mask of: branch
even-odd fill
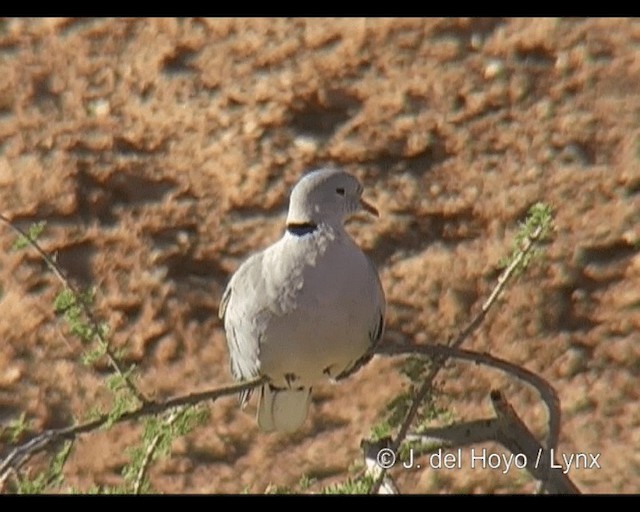
[[[531,371],[507,361],[485,353],[479,353],[467,350],[439,345],[409,346],[388,346],[378,346],[376,353],[383,356],[408,355],[425,355],[437,358],[453,358],[498,369],[515,377],[525,382],[534,388],[540,395],[547,408],[549,420],[549,428],[547,448],[555,448],[559,437],[561,414],[560,403],[558,395],[554,388],[544,379]]]
[[[544,231],[544,226],[539,225],[525,240],[520,250],[510,263],[504,270],[498,279],[497,283],[489,297],[482,306],[481,310],[464,330],[457,337],[449,346],[459,347],[469,335],[473,333],[482,322],[511,277],[524,260]]]
[[[499,441],[514,454],[523,454],[526,458],[526,469],[546,486],[551,493],[572,494],[580,494],[579,490],[557,464],[552,464],[554,452],[553,448],[545,450],[517,414],[500,391],[493,390],[491,394],[492,404],[496,413],[499,424]]]
[[[487,419],[476,420],[443,427],[425,429],[422,433],[407,436],[406,440],[420,445],[414,447],[414,457],[433,452],[435,444],[441,447],[458,447],[490,441],[498,442],[516,456],[520,455],[524,456],[526,470],[535,478],[544,483],[550,493],[571,494],[580,494],[579,490],[558,464],[552,464],[554,452],[548,449],[545,450],[514,410],[500,391],[495,390],[490,393],[496,417]]]
[[[103,334],[98,321],[90,308],[84,300],[79,299],[81,295],[75,286],[66,278],[58,265],[30,235],[19,227],[13,224],[12,221],[0,213],[0,220],[8,226],[15,232],[26,239],[39,255],[47,264],[57,278],[65,288],[70,290],[78,300],[83,312],[91,324],[92,329],[105,349],[105,353],[112,368],[124,381],[128,388],[138,400],[144,404],[149,401],[135,385],[134,385],[126,371],[121,366],[121,365]]]
[[[488,354],[478,353],[471,351],[439,345],[425,346],[380,346],[375,353],[386,356],[417,354],[443,359],[453,358],[498,369],[527,383],[538,392],[547,409],[549,424],[548,442],[545,451],[499,392],[492,392],[493,405],[498,416],[498,420],[480,420],[442,429],[427,429],[427,434],[443,437],[446,442],[455,442],[460,445],[470,444],[491,439],[499,441],[515,454],[524,453],[528,462],[542,458],[546,464],[538,465],[527,470],[545,484],[550,484],[549,492],[564,493],[575,493],[579,492],[570,480],[551,474],[550,459],[551,450],[555,450],[559,436],[561,415],[559,399],[556,391],[546,380],[527,369]],[[397,454],[397,450],[391,443],[390,448]],[[416,438],[406,435],[407,440]]]
[[[555,450],[557,446],[560,432],[561,412],[559,397],[555,389],[543,378],[525,368],[516,365],[507,361],[485,353],[481,353],[439,345],[428,345],[424,346],[386,346],[378,347],[376,353],[380,355],[389,356],[405,354],[417,354],[426,355],[436,358],[453,358],[498,369],[527,383],[537,391],[546,407],[549,420],[549,430],[547,435],[546,448]],[[546,481],[543,477],[542,482]],[[397,452],[397,447],[394,452]]]
[[[514,274],[517,268],[525,261],[525,257],[529,254],[535,243],[545,232],[545,226],[540,224],[526,237],[520,249],[512,259],[511,263],[507,266],[500,276],[497,283],[489,297],[483,304],[481,310],[450,344],[452,348],[458,347],[479,327],[508,281]],[[402,423],[396,436],[392,441],[390,448],[396,454],[406,436],[419,410],[420,406],[432,388],[433,381],[440,370],[446,362],[448,356],[441,356],[435,358],[422,383],[415,394],[410,407]],[[378,493],[386,473],[386,468],[382,468],[381,472],[371,488],[372,495]]]
[[[458,447],[471,445],[488,441],[495,441],[498,436],[498,429],[499,425],[496,418],[491,418],[459,423],[443,427],[427,428],[422,430],[420,434],[408,434],[406,440],[410,442],[418,442],[426,446],[434,444],[449,447]],[[413,449],[416,455],[420,455],[430,452],[431,448],[422,450],[418,447]]]
[[[99,418],[77,425],[44,431],[30,440],[12,449],[4,459],[0,461],[0,482],[6,478],[5,473],[12,470],[16,470],[35,454],[42,451],[55,442],[62,440],[73,440],[79,435],[94,431],[111,422],[116,423],[134,420],[144,416],[155,415],[176,407],[198,404],[209,400],[214,401],[222,397],[238,393],[252,389],[261,384],[266,380],[263,376],[252,380],[200,392],[183,395],[162,401],[149,401],[130,411],[124,413],[114,421],[107,413]]]

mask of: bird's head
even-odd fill
[[[349,215],[364,210],[376,216],[379,215],[377,209],[362,198],[363,187],[355,177],[341,170],[333,168],[323,168],[307,174],[297,183],[291,194],[287,221],[287,225],[297,225],[304,224],[317,225],[324,223],[335,226],[343,223]]]

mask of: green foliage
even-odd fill
[[[400,371],[407,377],[410,382],[408,390],[399,394],[386,406],[385,415],[385,420],[377,425],[374,434],[378,439],[385,436],[389,436],[392,429],[398,427],[406,417],[416,394],[419,388],[425,380],[427,371],[429,371],[431,364],[431,360],[427,358],[414,356],[410,356],[405,361]],[[438,410],[435,405],[435,394],[434,389],[431,389],[427,396],[423,399],[416,416],[416,421],[418,425],[428,422],[438,417],[443,411]]]
[[[265,491],[265,494],[272,495],[281,495],[296,494],[290,487],[284,486],[280,486],[272,484],[269,484]]]
[[[102,358],[107,357],[113,371],[106,377],[104,384],[111,393],[113,400],[102,428],[108,429],[125,414],[140,405],[139,394],[132,383],[135,368],[132,364],[126,371],[122,362],[126,349],[113,350],[109,345],[109,329],[107,324],[96,319],[92,310],[96,289],[92,287],[84,291],[78,291],[65,279],[54,258],[45,255],[35,242],[44,230],[46,222],[42,221],[32,225],[26,233],[18,238],[14,244],[16,250],[30,245],[34,246],[63,283],[63,288],[54,299],[54,311],[62,317],[72,335],[77,336],[87,347],[81,355],[82,362],[86,365],[92,365]],[[180,408],[160,416],[148,418],[144,423],[144,428],[141,445],[129,449],[130,461],[123,470],[124,485],[112,487],[93,486],[89,492],[102,493],[145,492],[149,490],[149,483],[146,474],[148,464],[159,457],[169,455],[173,439],[186,434],[206,419],[207,411],[194,406]],[[68,442],[52,459],[47,470],[33,477],[24,478],[17,475],[17,490],[21,493],[41,493],[61,485],[63,468],[72,446]],[[0,436],[14,443],[28,426],[23,415],[0,431]],[[99,418],[105,415],[94,407],[88,414]]]
[[[107,430],[113,426],[122,416],[135,408],[138,402],[136,398],[127,389],[119,392],[115,395],[112,406],[108,413],[108,418],[102,426],[103,430]]]
[[[387,404],[385,412],[386,416],[386,421],[390,427],[394,428],[400,425],[403,420],[406,416],[411,406],[413,395],[410,391],[405,391],[400,393]]]
[[[405,361],[400,371],[409,381],[409,386],[407,390],[397,395],[385,406],[384,419],[373,426],[371,431],[370,438],[374,442],[386,437],[391,437],[393,430],[399,427],[405,420],[420,388],[427,378],[427,373],[431,367],[432,361],[428,358],[417,356],[410,356]],[[452,414],[446,409],[438,407],[436,403],[437,391],[433,386],[419,404],[414,418],[412,431],[418,433],[427,428],[437,419],[441,421],[450,421]],[[409,442],[405,441],[400,444],[398,451],[398,461],[404,461],[409,460],[410,449],[419,447],[420,441]]]
[[[370,431],[369,438],[372,442],[376,442],[381,440],[381,439],[390,437],[392,433],[392,427],[388,420],[383,420],[378,422],[373,425]]]
[[[17,490],[19,494],[40,494],[49,490],[60,486],[63,481],[63,475],[62,473],[64,465],[69,455],[72,446],[72,442],[65,442],[62,447],[51,460],[47,469],[30,479],[18,478]]]
[[[84,365],[89,366],[93,365],[95,363],[102,357],[106,354],[107,350],[107,345],[102,343],[97,343],[95,347],[90,347],[81,354],[81,360]]]
[[[409,356],[403,363],[400,372],[408,378],[413,383],[421,383],[424,379],[425,374],[430,369],[431,361],[429,358],[417,356]]]
[[[317,482],[317,479],[316,479],[305,474],[303,474],[300,479],[298,483],[298,487],[302,493],[306,491],[313,485]]]
[[[64,492],[67,494],[73,494],[75,495],[80,494],[93,495],[102,494],[102,487],[98,485],[94,484],[87,489],[79,489],[72,486],[65,488]]]
[[[512,251],[510,256],[501,260],[498,264],[498,268],[504,268],[510,265],[513,261],[521,252],[524,245],[527,240],[532,238],[536,231],[541,230],[535,238],[540,241],[545,240],[549,235],[553,226],[552,210],[550,206],[541,202],[537,202],[529,209],[525,221],[519,223],[519,228],[514,240]],[[524,271],[533,259],[541,256],[541,249],[535,248],[527,253],[522,259],[517,268],[518,273]]]
[[[131,365],[131,367],[123,374],[114,373],[109,375],[105,381],[105,386],[113,393],[113,402],[109,412],[107,421],[103,424],[103,429],[108,429],[124,414],[132,410],[139,405],[139,401],[132,392],[127,383],[127,379],[131,376],[135,369],[135,365]]]
[[[62,313],[74,306],[76,302],[76,298],[74,293],[69,288],[64,288],[61,292],[60,291],[54,300],[54,309],[56,313]]]
[[[0,429],[0,440],[7,440],[11,444],[16,443],[22,435],[29,427],[29,423],[26,419],[26,413],[23,412],[20,417],[13,420],[9,422],[9,424],[1,428]]]
[[[432,392],[426,397],[421,406],[416,417],[415,428],[412,430],[416,433],[420,433],[431,426],[432,426],[435,421],[445,424],[451,424],[453,421],[453,413],[448,409],[438,406],[437,401],[438,394],[437,390],[432,390]]]
[[[145,419],[141,442],[140,444],[127,450],[129,457],[129,463],[122,469],[122,475],[125,481],[126,492],[133,492],[139,479],[137,492],[148,492],[150,487],[146,473],[146,465],[160,457],[167,457],[170,453],[171,445],[174,440],[189,433],[197,426],[202,424],[207,420],[208,410],[194,406],[172,410],[161,417],[152,417]]]
[[[108,324],[101,322],[95,325],[86,318],[85,312],[92,306],[95,296],[95,289],[91,288],[83,292],[77,293],[68,288],[64,288],[54,299],[54,308],[55,312],[62,315],[69,328],[70,332],[86,343],[93,341],[96,336],[100,339],[105,339],[109,333]]]
[[[344,482],[330,486],[324,489],[323,490],[323,494],[368,494],[374,483],[374,479],[372,475],[368,473],[356,478],[349,478]]]
[[[104,412],[98,406],[94,405],[88,409],[84,416],[84,420],[87,421],[92,421],[96,420],[104,415]]]
[[[43,231],[46,225],[46,221],[42,221],[31,224],[27,231],[27,236],[21,235],[16,239],[12,247],[13,250],[19,250],[23,249],[28,246],[32,245],[32,243],[36,241]]]
[[[283,495],[298,494],[302,494],[308,491],[312,485],[314,485],[318,480],[305,474],[300,477],[300,478],[296,486],[292,487],[269,484],[266,490],[265,489],[265,494]],[[250,492],[247,488],[246,493]]]
[[[209,411],[203,407],[192,406],[184,409],[172,425],[173,433],[175,438],[186,435],[192,431],[198,426],[203,425],[207,422],[209,415]]]

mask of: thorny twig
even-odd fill
[[[131,380],[128,374],[122,367],[120,362],[115,355],[103,333],[99,323],[91,309],[84,300],[78,300],[83,312],[89,321],[93,330],[100,342],[105,348],[105,353],[112,368],[123,380],[127,387],[138,400],[143,404],[149,401],[140,390],[139,390]],[[12,229],[12,230],[26,239],[39,255],[47,264],[54,274],[64,287],[72,292],[75,297],[82,297],[77,289],[63,273],[59,266],[33,238],[4,215],[0,214],[0,220]]]
[[[162,401],[149,401],[130,411],[124,413],[114,420],[107,414],[95,419],[76,425],[44,431],[30,440],[12,449],[0,462],[0,482],[4,479],[7,471],[16,470],[20,467],[33,455],[45,449],[53,443],[60,440],[73,440],[79,435],[97,430],[112,421],[116,423],[133,420],[150,415],[155,415],[176,407],[198,404],[209,400],[214,401],[222,397],[235,394],[252,389],[264,382],[266,378],[262,377],[252,380],[200,392],[183,395]]]
[[[156,449],[163,434],[158,432],[148,446],[136,477],[133,488],[133,494],[140,494],[147,470]],[[166,426],[169,427],[174,423],[184,409],[181,408],[173,410],[167,419]]]
[[[520,250],[501,274],[496,285],[489,297],[484,303],[480,311],[474,318],[448,346],[452,348],[457,348],[479,327],[505,286],[508,281],[513,275],[544,231],[544,227],[539,224],[525,240]],[[390,444],[389,449],[396,453],[405,439],[422,403],[431,390],[433,381],[448,359],[447,354],[434,359],[421,385],[415,394],[410,407],[401,425],[397,434]],[[382,468],[370,490],[370,494],[377,494],[387,472],[387,468]],[[558,432],[550,428],[547,444],[554,447],[557,442]],[[383,348],[379,347],[377,354]]]

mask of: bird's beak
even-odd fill
[[[363,209],[377,217],[379,217],[379,213],[377,209],[372,205],[364,200],[364,199],[360,198],[360,204],[362,208]]]

